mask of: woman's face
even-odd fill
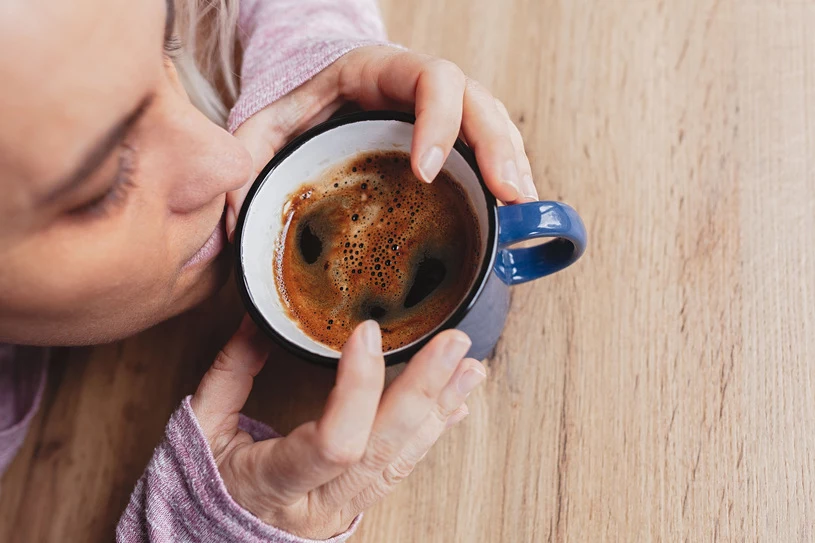
[[[0,342],[44,344],[88,344],[127,336],[190,308],[214,292],[229,275],[222,220],[226,192],[245,184],[252,172],[251,159],[235,138],[208,120],[190,104],[165,53],[166,28],[173,16],[164,0],[6,0],[0,20],[0,255]]]

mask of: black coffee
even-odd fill
[[[292,317],[311,338],[339,350],[358,323],[368,319],[378,320],[382,329],[384,350],[388,351],[413,342],[431,331],[451,314],[466,295],[477,272],[481,237],[477,220],[463,189],[444,171],[430,184],[423,183],[411,173],[408,154],[400,152],[373,152],[362,154],[321,174],[317,180],[294,193],[284,208],[284,227],[275,255],[274,272],[276,285]]]

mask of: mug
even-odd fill
[[[274,282],[273,265],[274,253],[283,225],[283,208],[292,193],[330,167],[365,151],[399,150],[410,153],[415,117],[401,112],[371,111],[350,114],[330,120],[311,129],[295,139],[278,152],[259,174],[249,192],[240,212],[235,233],[237,281],[240,294],[248,312],[259,328],[296,356],[311,362],[336,367],[341,353],[309,337],[290,316]],[[580,258],[586,248],[586,231],[578,214],[566,204],[548,201],[499,206],[485,185],[471,149],[459,139],[443,167],[463,188],[477,217],[481,233],[480,268],[465,296],[454,311],[435,330],[409,344],[384,354],[388,366],[406,361],[442,329],[456,328],[466,333],[473,341],[468,356],[481,360],[491,353],[503,330],[509,307],[509,287],[560,271]],[[512,245],[535,238],[553,238],[533,247],[517,248]]]

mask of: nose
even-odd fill
[[[177,104],[170,131],[173,135],[173,141],[168,143],[175,149],[168,167],[173,173],[168,201],[171,211],[178,213],[188,213],[210,204],[213,200],[250,182],[253,171],[253,162],[250,154],[240,142],[225,130],[211,121],[185,100],[181,104]]]

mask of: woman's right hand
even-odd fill
[[[464,358],[471,341],[461,331],[449,330],[436,335],[410,362],[404,371],[383,393],[385,367],[378,324],[370,320],[358,326],[343,349],[335,384],[320,419],[299,426],[286,437],[257,442],[238,428],[238,415],[250,392],[253,378],[265,364],[270,342],[246,316],[240,328],[218,356],[190,402],[208,441],[227,488],[234,500],[265,523],[302,537],[323,540],[346,530],[355,517],[387,494],[410,473],[445,430],[468,415],[465,398],[487,375],[481,362]]]

